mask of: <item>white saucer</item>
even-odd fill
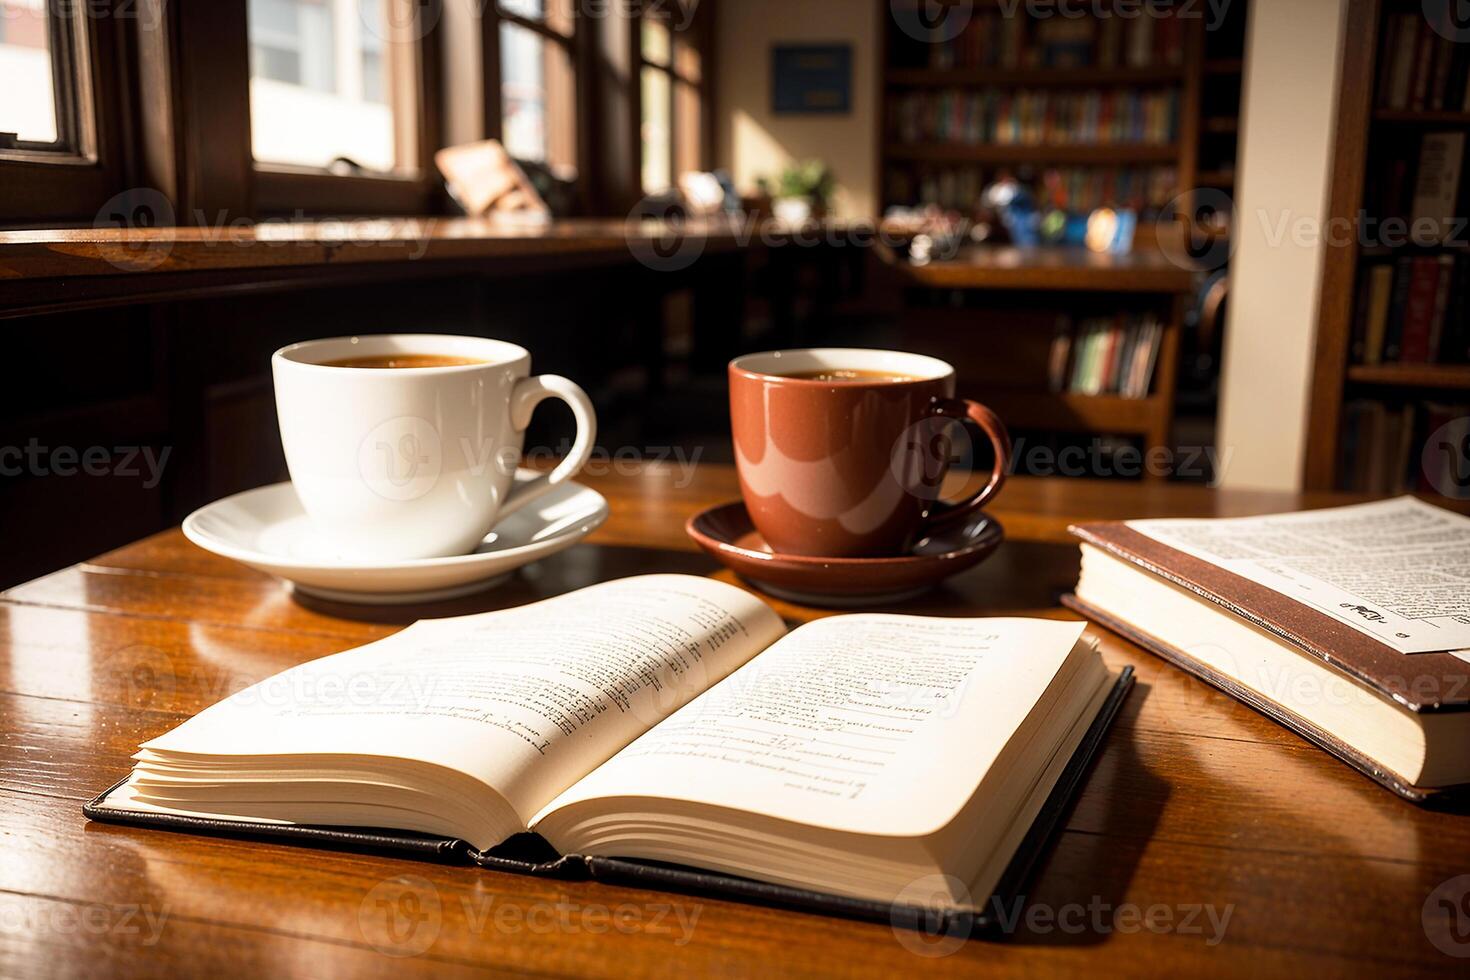
[[[501,521],[473,553],[463,556],[380,563],[344,558],[314,530],[289,482],[239,493],[198,509],[181,526],[186,537],[201,548],[286,580],[289,588],[312,596],[349,603],[402,604],[438,601],[486,590],[509,576],[515,569],[568,548],[598,528],[608,518],[609,505],[599,493],[570,480]],[[517,480],[538,476],[535,471],[519,470]]]

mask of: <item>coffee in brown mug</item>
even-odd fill
[[[1002,486],[1011,455],[1010,438],[1001,420],[983,404],[955,397],[955,372],[946,362],[919,354],[866,349],[809,349],[756,353],[732,360],[728,369],[734,448],[742,495],[753,523],[771,549],[781,554],[841,558],[905,555],[930,526],[974,514],[995,497]],[[939,494],[950,460],[953,421],[973,423],[995,447],[995,461],[986,487],[964,501],[948,504]]]
[[[402,353],[391,353],[378,355],[345,358],[321,362],[323,366],[347,368],[370,369],[406,369],[463,366],[488,363],[477,359],[445,355]]]
[[[849,369],[828,369],[793,373],[781,375],[792,379],[820,381],[836,383],[885,381],[894,382],[914,381],[918,379],[889,372]]]

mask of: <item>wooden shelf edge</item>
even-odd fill
[[[1373,120],[1380,122],[1414,124],[1447,124],[1470,125],[1470,112],[1454,110],[1414,110],[1378,109],[1373,112]]]
[[[1451,389],[1470,389],[1470,364],[1408,364],[1397,363],[1376,365],[1351,365],[1347,371],[1347,377],[1350,382],[1369,385]]]

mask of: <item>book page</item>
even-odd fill
[[[389,757],[427,762],[463,772],[501,792],[525,821],[551,799],[658,722],[755,655],[784,632],[784,624],[770,608],[742,589],[690,575],[652,575],[610,582],[518,608],[458,618],[422,621],[387,639],[296,667],[232,696],[143,747],[144,751],[253,756],[315,754]]]
[[[1064,664],[1083,631],[1083,623],[1008,618],[948,619],[863,613],[830,618],[803,625],[644,736],[558,798],[546,812],[589,798],[650,796],[752,810],[762,815],[859,833],[924,834],[944,825],[972,795],[979,781]]]
[[[1168,546],[1295,599],[1405,654],[1470,649],[1470,519],[1407,496],[1368,504],[1260,517],[1205,520],[1171,519],[1130,521],[1125,525]]]

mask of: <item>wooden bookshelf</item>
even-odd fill
[[[1003,169],[1047,166],[1146,169],[1164,167],[1174,171],[1174,190],[1163,201],[1194,185],[1200,128],[1199,96],[1203,71],[1203,19],[1181,18],[1180,58],[1177,63],[1075,67],[939,67],[909,63],[915,51],[927,53],[929,49],[904,35],[891,17],[885,16],[884,57],[880,80],[880,119],[884,128],[878,162],[882,208],[918,202],[898,199],[892,192],[893,178],[898,171],[918,172],[916,168],[973,165],[983,168],[988,181]],[[1001,94],[1041,89],[1067,94],[1106,94],[1134,88],[1143,93],[1174,93],[1178,100],[1173,139],[1162,141],[1032,143],[901,142],[893,128],[895,100],[913,92],[942,91],[969,94],[995,90]],[[991,4],[976,4],[974,18],[983,18]],[[1024,29],[1028,35],[1042,18],[1028,21]]]
[[[1176,399],[1177,367],[1185,310],[1200,278],[1197,270],[1176,265],[1154,247],[1154,225],[1167,203],[1196,188],[1233,188],[1243,29],[1226,37],[1208,36],[1203,18],[1182,18],[1177,62],[1156,49],[1153,64],[1076,67],[981,67],[962,50],[952,67],[915,44],[896,27],[885,2],[883,60],[878,84],[882,130],[877,149],[881,207],[920,204],[926,177],[949,171],[981,174],[986,183],[1003,171],[1026,180],[1048,167],[1139,171],[1138,181],[1146,187],[1170,173],[1173,182],[1140,215],[1135,255],[1101,256],[1078,249],[975,246],[953,259],[915,267],[891,254],[883,256],[908,286],[927,290],[1000,291],[1023,295],[1033,310],[1054,309],[1082,318],[1144,308],[1165,325],[1151,392],[1144,398],[1048,392],[1045,377],[1016,378],[1015,383],[986,387],[986,397],[1014,427],[1069,433],[1142,436],[1151,445],[1168,445]],[[1172,137],[1158,142],[1042,143],[902,142],[896,119],[900,100],[916,93],[1007,94],[1032,90],[1058,94],[1173,93],[1177,108]],[[1034,341],[1009,336],[991,315],[924,308],[911,311],[915,330],[951,336],[982,336],[988,357],[1032,364],[1023,348]],[[975,3],[973,17],[982,19],[995,3]],[[1100,26],[1094,30],[1090,60],[1098,61]],[[1021,28],[1033,41],[1039,18]]]
[[[1162,145],[1146,144],[1062,144],[1040,145],[1010,144],[911,144],[891,143],[885,148],[888,159],[901,161],[975,163],[982,164],[1041,163],[1103,165],[1114,166],[1151,163],[1172,163],[1179,157],[1179,147],[1175,144]]]
[[[1185,74],[1183,66],[1164,65],[1147,67],[1052,69],[1019,68],[891,69],[886,75],[887,84],[895,86],[979,87],[984,86],[1037,88],[1044,87],[1073,87],[1096,88],[1110,86],[1138,86],[1181,82]]]
[[[1341,244],[1326,250],[1309,413],[1310,438],[1302,475],[1308,489],[1340,489],[1347,441],[1343,429],[1346,402],[1362,397],[1395,408],[1430,401],[1461,404],[1470,385],[1470,363],[1353,363],[1353,336],[1357,315],[1359,273],[1365,259],[1380,262],[1425,250],[1380,244],[1364,245],[1355,233]],[[1370,192],[1380,180],[1381,155],[1408,140],[1417,141],[1428,127],[1470,127],[1470,113],[1457,110],[1385,108],[1379,105],[1379,74],[1388,59],[1379,47],[1389,15],[1418,12],[1418,6],[1381,0],[1348,0],[1343,78],[1372,80],[1371,84],[1343,86],[1336,121],[1337,143],[1326,218],[1357,229],[1357,218],[1373,205]],[[1463,246],[1430,250],[1429,254],[1463,254]]]
[[[1193,187],[1199,190],[1222,192],[1233,199],[1236,180],[1241,85],[1245,68],[1244,39],[1245,4],[1243,0],[1228,10],[1227,19],[1217,30],[1204,32],[1203,60],[1200,84],[1199,109],[1201,116],[1197,130],[1196,172]],[[1227,214],[1220,218],[1221,228],[1227,233],[1233,217]],[[1196,198],[1195,201],[1209,201],[1211,198]]]

